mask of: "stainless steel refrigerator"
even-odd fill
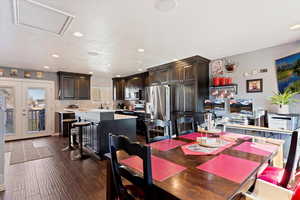
[[[5,112],[6,110],[5,105],[5,97],[1,95],[1,90],[0,92],[0,191],[4,190],[4,167],[5,163],[4,158],[4,142],[5,124],[5,116],[6,118]]]
[[[171,90],[169,85],[155,85],[157,86],[152,86],[146,87],[145,96],[146,109],[146,113],[149,114],[151,120],[157,120],[170,121],[171,119],[171,105],[170,107],[171,100],[171,96],[170,94]]]

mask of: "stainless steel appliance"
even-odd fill
[[[4,190],[4,162],[5,164],[4,157],[4,139],[6,115],[6,109],[5,96],[1,94],[1,90],[0,92],[0,191]]]
[[[146,87],[145,101],[146,103],[146,113],[148,113],[150,117],[149,119],[152,120],[157,120],[170,121],[171,117],[171,109],[170,104],[171,100],[170,91],[170,86],[166,85],[158,85],[154,86]]]

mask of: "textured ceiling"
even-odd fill
[[[294,0],[277,1],[271,0],[254,0],[250,1],[232,0],[223,1],[217,0],[178,0],[178,7],[168,12],[162,12],[154,8],[155,0],[38,0],[50,6],[73,14],[75,18],[67,32],[61,37],[41,31],[13,24],[12,0],[1,0],[0,15],[0,66],[6,66],[35,69],[42,69],[45,65],[50,66],[49,71],[56,71],[60,70],[86,73],[93,71],[98,77],[109,78],[118,74],[125,75],[136,73],[139,68],[143,69],[182,58],[198,55],[211,59],[232,55],[299,40],[300,36],[300,31],[289,31],[290,26],[300,22],[300,0]],[[78,38],[71,35],[77,31],[83,33],[84,37]],[[99,55],[88,55],[90,51],[97,51]],[[59,54],[60,58],[52,58],[53,53]],[[138,48],[143,48],[146,52],[137,52]]]

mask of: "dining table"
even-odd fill
[[[243,148],[252,144],[251,138],[239,138],[223,149],[212,154],[194,155],[190,155],[183,150],[185,145],[196,143],[195,138],[183,137],[172,138],[171,144],[181,144],[179,145],[174,145],[169,148],[157,148],[154,144],[151,149],[152,156],[158,159],[169,162],[182,168],[178,172],[160,180],[153,178],[153,186],[157,193],[159,193],[160,199],[203,200],[216,200],[239,199],[242,192],[246,192],[254,185],[258,175],[268,163],[270,163],[277,152],[276,149],[269,153],[263,154],[258,151],[244,151]],[[110,162],[107,162],[107,191],[106,196],[107,200],[115,200]],[[152,172],[155,173],[154,170],[163,171],[167,171],[170,169],[164,169],[164,166],[153,167],[154,163],[152,161]],[[123,152],[118,152],[118,157],[125,160],[131,157]],[[133,171],[142,175],[142,173],[136,169],[128,166]],[[126,166],[126,162],[122,163]]]

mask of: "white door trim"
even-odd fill
[[[54,81],[44,80],[22,79],[14,78],[0,77],[0,82],[4,81],[5,82],[10,83],[12,84],[17,82],[19,83],[23,83],[28,84],[32,83],[33,85],[38,83],[43,84],[48,84],[50,87],[49,92],[48,90],[49,94],[46,98],[51,98],[50,100],[48,99],[49,104],[48,102],[47,108],[49,113],[49,118],[46,123],[49,123],[49,127],[47,132],[39,133],[35,133],[34,135],[28,134],[23,133],[21,138],[18,138],[17,135],[6,136],[4,141],[7,141],[19,139],[32,138],[36,137],[49,136],[53,134],[54,132],[54,126],[55,98],[55,83]],[[20,128],[18,128],[18,125],[15,125],[16,129],[15,132],[20,134],[20,131],[27,131],[23,128],[25,130],[20,130]],[[15,111],[19,114],[16,116],[20,116],[20,111]],[[19,93],[18,95],[23,95]],[[22,91],[18,91],[16,92],[20,92]]]

